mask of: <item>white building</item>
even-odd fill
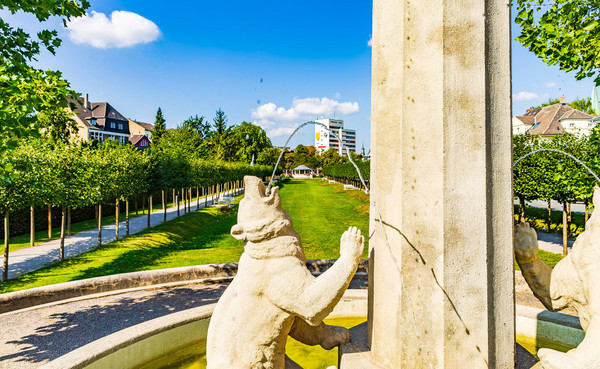
[[[329,130],[324,127],[320,125],[315,125],[315,147],[318,152],[323,152],[329,150],[329,148],[335,148],[341,156],[346,154],[346,148],[350,151],[356,153],[356,132],[357,131],[343,128],[344,124],[343,120],[333,119],[328,118],[324,119],[316,120],[316,122],[321,123],[327,126]],[[334,135],[330,134],[330,130],[334,132],[337,137],[341,139],[345,148],[340,145],[338,140]]]
[[[536,135],[544,139],[550,139],[554,136],[564,133],[569,133],[577,135],[589,135],[593,129],[598,125],[598,119],[588,114],[573,108],[566,104],[565,98],[561,97],[559,103],[536,109],[528,109],[526,113],[522,116],[514,116],[512,122],[513,130],[513,134],[520,134],[527,133],[531,135]]]

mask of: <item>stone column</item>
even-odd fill
[[[387,368],[514,368],[514,280],[512,234],[511,129],[510,10],[508,0],[431,0],[419,1],[375,0],[373,30],[371,212],[369,324],[368,336],[373,362]]]

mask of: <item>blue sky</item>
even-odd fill
[[[172,1],[168,2],[127,0],[92,1],[88,19],[71,25],[68,31],[56,20],[48,22],[48,27],[57,27],[64,41],[56,56],[44,52],[39,59],[39,67],[61,70],[77,92],[90,94],[90,101],[108,101],[124,115],[133,119],[153,123],[156,110],[160,105],[170,127],[175,127],[189,116],[198,114],[212,120],[215,110],[220,107],[226,112],[230,125],[245,121],[255,122],[265,128],[275,145],[281,145],[295,125],[307,120],[330,115],[344,119],[348,128],[357,129],[358,146],[370,147],[370,100],[371,50],[368,44],[372,26],[372,1],[358,0],[335,1],[307,0],[300,2],[266,0],[260,1]],[[590,95],[593,84],[591,80],[576,82],[572,76],[547,65],[513,41],[513,113],[521,115],[526,108],[556,96],[565,95],[568,101]],[[11,24],[32,32],[40,28],[33,17],[19,14],[7,17]],[[306,128],[291,144],[313,144],[313,128]],[[513,39],[518,30],[513,24]]]

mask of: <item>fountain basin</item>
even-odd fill
[[[161,364],[157,366],[156,361],[163,362],[166,354],[176,360],[188,355],[192,346],[204,345],[209,322],[215,305],[211,304],[172,314],[139,324],[115,333],[77,349],[42,366],[43,369],[72,369],[87,368],[94,369],[116,367],[127,369],[166,367]],[[518,305],[516,322],[518,342],[534,354],[541,346],[566,351],[578,345],[585,335],[579,324],[579,319],[576,317]],[[347,290],[342,299],[327,319],[331,319],[367,317],[367,289]]]

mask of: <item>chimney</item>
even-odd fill
[[[88,103],[89,103],[88,99],[88,95],[87,92],[84,96],[84,108],[89,109]]]
[[[561,96],[559,100],[559,101],[561,105],[565,105],[566,104],[566,100],[565,96]]]

